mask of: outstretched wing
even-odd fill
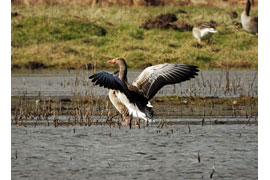
[[[122,92],[129,97],[130,97],[130,94],[128,89],[127,88],[126,84],[120,80],[117,76],[111,73],[103,71],[96,73],[89,77],[90,80],[91,78],[93,83],[94,81],[95,85],[98,85],[102,87],[102,86],[109,89],[118,90]]]
[[[197,66],[188,65],[174,64],[161,64],[153,66],[152,66],[145,69],[137,78],[132,84],[138,88],[139,89],[143,91],[145,97],[149,100],[165,85],[179,83],[190,79],[195,77],[199,71]]]

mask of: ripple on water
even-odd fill
[[[257,126],[235,125],[225,125],[205,126],[191,125],[191,133],[188,133],[186,126],[180,126],[175,125],[162,128],[160,133],[156,133],[156,126],[146,128],[129,130],[128,128],[111,128],[111,136],[108,136],[108,126],[98,126],[84,127],[76,126],[76,132],[74,133],[72,128],[62,127],[47,127],[43,126],[35,127],[22,127],[12,126],[12,157],[11,161],[12,165],[12,179],[106,179],[146,179],[150,177],[154,179],[177,179],[180,177],[183,179],[193,179],[208,178],[213,166],[216,168],[213,177],[219,179],[223,178],[228,179],[257,179],[258,148],[257,143]],[[200,164],[198,161],[198,151],[200,155]]]

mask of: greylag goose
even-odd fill
[[[152,122],[153,118],[152,114],[148,111],[152,108],[150,101],[161,88],[166,85],[171,84],[179,83],[190,79],[195,77],[199,71],[197,66],[178,64],[162,64],[151,66],[147,68],[138,76],[136,80],[131,84],[127,82],[127,64],[123,58],[114,58],[116,59],[109,60],[108,63],[115,64],[119,66],[119,70],[118,74],[102,71],[94,74],[89,77],[95,84],[110,89],[109,94],[110,100],[117,110],[122,114],[123,117],[127,122],[130,117],[136,117],[144,120],[148,122]]]
[[[258,17],[252,17],[249,15],[251,6],[251,4],[250,0],[247,0],[246,2],[246,6],[244,11],[242,12],[241,17],[241,22],[244,29],[249,32],[254,34],[258,33]]]
[[[214,27],[213,23],[209,22],[205,22],[193,27],[192,32],[193,36],[197,39],[200,44],[202,40],[207,40],[209,43],[209,41],[213,34],[217,33],[216,29],[215,31],[215,25]]]

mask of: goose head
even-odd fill
[[[218,31],[213,28],[206,28],[205,31],[211,33],[218,33],[216,32]]]
[[[120,80],[125,81],[127,81],[127,65],[124,58],[117,57],[117,58],[112,59],[107,62],[111,64],[117,65],[119,66],[119,70],[118,74],[117,74],[120,79]]]
[[[126,63],[124,58],[118,57],[113,59],[112,59],[108,61],[108,63],[113,64],[115,64],[119,66],[124,66],[122,65],[126,66]]]

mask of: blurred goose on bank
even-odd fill
[[[249,32],[254,34],[258,33],[258,17],[251,17],[250,14],[251,4],[250,0],[246,0],[246,5],[245,10],[242,12],[241,17],[241,22],[244,29]]]
[[[213,34],[217,33],[216,29],[215,31],[215,26],[213,22],[205,22],[193,27],[192,32],[193,36],[197,39],[200,44],[202,40],[207,40],[209,44],[210,41],[210,37],[211,38]]]
[[[96,73],[89,77],[95,84],[110,89],[109,94],[110,100],[115,107],[122,115],[127,124],[132,117],[136,117],[144,120],[151,123],[153,119],[151,111],[153,106],[150,103],[150,101],[161,88],[166,85],[171,84],[179,83],[190,79],[195,77],[199,71],[197,66],[178,64],[162,64],[151,66],[147,68],[134,80],[132,84],[127,82],[127,66],[126,61],[122,58],[116,58],[108,61],[108,63],[114,64],[119,66],[119,73],[112,73],[103,71]]]

